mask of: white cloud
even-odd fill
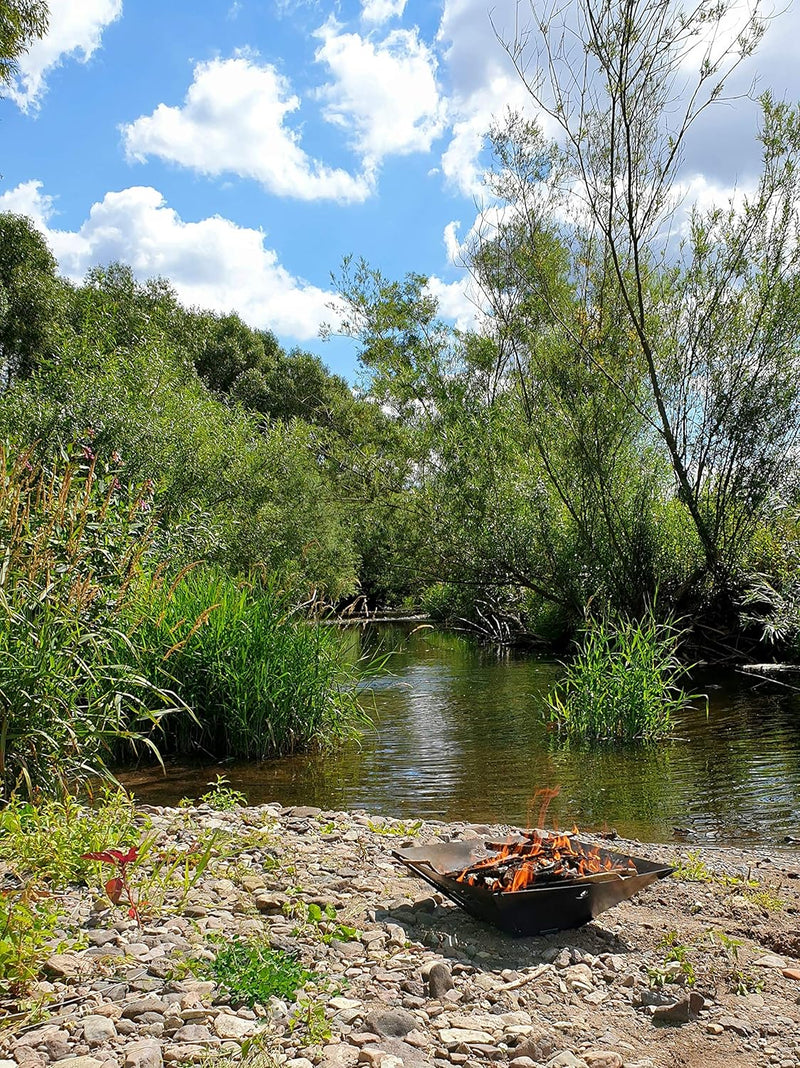
[[[33,44],[29,52],[21,58],[19,64],[20,76],[9,92],[10,97],[25,111],[39,106],[41,97],[46,90],[46,74],[70,56],[86,63],[100,46],[103,30],[122,15],[122,0],[49,0],[50,13],[49,28],[45,37]]]
[[[362,19],[366,22],[376,25],[380,25],[392,18],[402,16],[407,0],[362,0]]]
[[[500,120],[509,108],[534,115],[531,99],[507,55],[495,37],[495,28],[501,37],[510,35],[517,7],[513,0],[499,0],[489,12],[483,0],[446,0],[437,38],[444,52],[445,64],[452,88],[449,103],[451,123],[451,138],[442,157],[442,170],[448,183],[464,195],[475,198],[483,189],[484,165],[482,159],[486,136],[495,121]]]
[[[327,305],[333,295],[296,277],[278,262],[277,254],[266,246],[263,231],[238,226],[219,215],[188,223],[167,206],[160,192],[150,187],[133,187],[108,194],[91,208],[88,219],[76,231],[56,229],[53,225],[53,202],[33,180],[0,195],[0,210],[29,214],[43,231],[64,275],[80,281],[91,266],[119,260],[130,265],[140,279],[161,275],[171,281],[183,303],[224,312],[236,311],[252,326],[272,329],[278,333],[302,341],[316,337],[320,322],[331,317]]]
[[[300,108],[300,99],[292,93],[289,81],[270,64],[259,65],[251,56],[239,55],[233,58],[198,63],[182,108],[160,104],[150,116],[142,116],[121,130],[128,159],[142,162],[151,155],[212,175],[231,173],[259,181],[271,192],[304,200],[326,199],[342,202],[364,201],[373,189],[365,176],[329,167],[309,156],[300,145],[300,135],[285,125],[286,116]]]
[[[469,275],[465,274],[462,278],[454,282],[446,283],[435,275],[428,278],[427,291],[438,300],[438,311],[442,318],[452,321],[460,331],[479,330],[483,319],[480,309],[480,299],[476,288]]]
[[[324,103],[324,114],[328,121],[352,133],[354,146],[361,154],[368,168],[373,168],[387,155],[429,151],[434,140],[444,130],[445,112],[436,79],[436,57],[420,38],[417,30],[393,30],[379,43],[355,33],[344,33],[332,19],[317,32],[322,41],[315,58],[329,67],[334,80],[319,90],[318,95]]]

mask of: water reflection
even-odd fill
[[[396,816],[525,823],[532,794],[540,787],[561,787],[549,814],[559,826],[613,827],[626,836],[652,840],[669,839],[676,825],[701,838],[774,842],[800,830],[800,697],[787,691],[778,694],[735,675],[698,678],[698,688],[709,687],[710,709],[684,714],[673,742],[649,748],[588,750],[556,744],[541,719],[544,698],[560,670],[555,663],[482,649],[463,637],[433,631],[383,627],[344,635],[353,656],[391,649],[390,672],[375,679],[366,698],[377,722],[359,743],[332,754],[304,755],[261,764],[225,764],[222,769],[236,788],[244,790],[253,803],[271,800],[333,808],[358,808]],[[173,767],[166,780],[152,771],[128,774],[126,781],[143,800],[173,802],[183,796],[196,796],[220,768]]]

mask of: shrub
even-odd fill
[[[660,623],[649,613],[642,619],[591,619],[587,622],[577,656],[566,668],[565,674],[548,698],[549,720],[564,735],[593,741],[610,740],[622,741],[651,740],[670,734],[675,715],[700,695],[687,695],[680,685],[688,670],[675,653],[682,634],[673,623]]]

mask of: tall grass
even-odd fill
[[[590,619],[585,628],[577,655],[567,666],[563,677],[548,698],[549,720],[564,736],[592,741],[650,741],[667,735],[672,731],[676,714],[698,699],[700,695],[688,695],[681,686],[688,670],[676,654],[682,633],[673,623],[658,623],[651,612],[642,619]]]
[[[56,793],[89,776],[104,772],[107,759],[123,739],[130,744],[150,744],[149,731],[161,715],[181,705],[179,700],[156,674],[147,680],[135,669],[135,657],[115,655],[122,644],[115,629],[119,610],[149,544],[149,488],[125,490],[110,469],[100,468],[88,445],[48,466],[35,462],[32,451],[10,456],[0,445],[0,800],[20,790],[30,796]]]
[[[17,456],[0,449],[0,802],[20,793],[33,797],[63,793],[93,775],[107,775],[111,759],[120,762],[146,747],[154,753],[205,751],[216,756],[262,757],[291,751],[317,740],[336,740],[363,718],[355,691],[359,667],[352,665],[334,630],[308,623],[296,592],[271,581],[248,583],[203,566],[173,575],[155,560],[153,486],[127,487],[120,483],[118,467],[102,465],[86,443],[51,463],[37,462],[32,451]]]
[[[357,694],[358,666],[350,664],[337,630],[309,622],[293,591],[282,588],[275,578],[261,581],[237,580],[215,568],[200,567],[186,570],[172,581],[160,572],[140,586],[130,606],[139,615],[130,621],[130,635],[136,648],[146,650],[142,671],[154,680],[162,669],[168,671],[175,688],[195,715],[174,714],[162,722],[162,744],[167,751],[186,753],[204,751],[212,755],[259,759],[303,748],[314,742],[338,740],[365,719]]]

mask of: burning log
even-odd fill
[[[603,877],[611,878],[635,875],[637,871],[632,859],[623,864],[601,853],[599,847],[586,848],[570,836],[525,832],[524,839],[503,843],[486,843],[486,848],[494,850],[493,854],[459,870],[447,872],[448,877],[459,883],[497,893],[511,893],[537,886],[550,885],[564,881],[577,883],[601,881]]]

